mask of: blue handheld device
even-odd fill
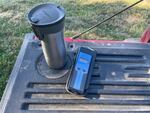
[[[67,90],[73,93],[82,94],[84,94],[86,89],[88,88],[90,77],[91,79],[91,74],[93,67],[94,62],[96,55],[96,51],[90,48],[81,47],[79,50],[78,54],[77,55],[75,63],[71,71],[69,79],[68,78]]]

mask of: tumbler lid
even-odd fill
[[[37,6],[30,10],[29,14],[28,15],[28,19],[31,24],[39,26],[52,25],[57,23],[64,19],[65,15],[64,9],[60,6],[53,4],[50,3],[46,4],[42,4]]]

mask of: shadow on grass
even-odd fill
[[[26,19],[26,15],[30,8],[34,6],[36,4],[48,2],[58,3],[64,7],[66,11],[65,36],[68,37],[72,36],[78,33],[99,22],[103,20],[126,7],[128,5],[123,2],[107,3],[82,4],[78,1],[72,0],[37,0],[29,0],[15,1],[15,0],[8,3],[6,2],[0,5],[0,32],[1,30],[0,37],[0,49],[0,96],[1,98],[2,94],[4,87],[5,87],[7,78],[10,73],[15,60],[20,48],[23,38],[25,34],[32,31]],[[144,30],[148,25],[150,22],[149,17],[150,19],[150,9],[144,9],[135,7],[125,12],[95,29],[79,38],[90,39],[108,39],[121,40],[127,38],[136,38],[140,37]]]

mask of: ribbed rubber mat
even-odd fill
[[[100,112],[105,113],[109,112],[113,113],[136,112],[150,112],[150,49],[150,44],[142,44],[134,43],[136,44],[124,43],[116,43],[112,44],[108,43],[71,43],[67,43],[68,51],[70,58],[73,58],[74,54],[79,46],[88,46],[96,49],[98,53],[96,58],[96,62],[86,97],[82,97],[74,95],[67,93],[65,89],[65,85],[68,73],[61,77],[60,78],[52,79],[45,77],[38,72],[38,65],[43,65],[39,63],[39,59],[42,58],[42,50],[37,41],[31,40],[31,34],[26,39],[22,50],[23,51],[18,59],[19,60],[16,66],[20,66],[17,72],[13,70],[11,77],[14,77],[13,72],[16,76],[13,86],[11,84],[11,80],[10,79],[4,96],[2,102],[6,105],[2,107],[3,111],[2,113],[59,113],[57,112],[66,113],[96,113]],[[11,91],[8,95],[8,90]]]

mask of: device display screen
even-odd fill
[[[80,58],[80,62],[86,63],[90,62],[88,60],[84,58]]]

